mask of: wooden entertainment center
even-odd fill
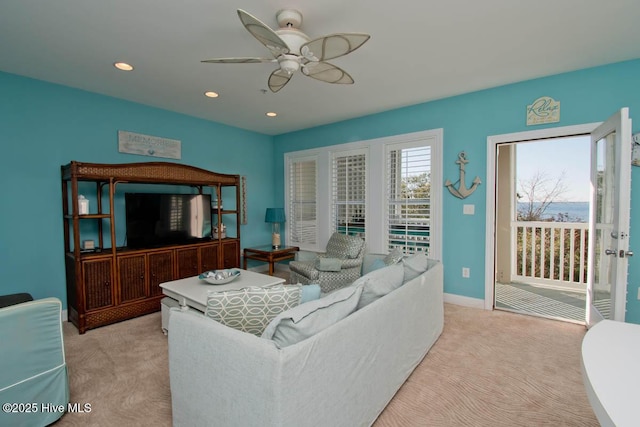
[[[197,275],[210,269],[240,267],[240,176],[216,173],[195,167],[167,162],[156,162],[117,164],[82,163],[74,161],[61,167],[68,318],[82,334],[87,330],[160,310],[160,301],[163,297],[160,283]],[[222,237],[222,233],[214,233],[212,239],[195,243],[136,249],[117,246],[116,223],[115,205],[116,187],[120,184],[146,184],[186,186],[197,190],[198,194],[211,194],[215,202],[210,209],[215,222],[225,219],[236,226],[227,227],[226,233],[231,237]],[[95,182],[95,200],[89,213],[79,214],[79,182]],[[90,250],[83,250],[81,244],[86,221],[94,222],[92,230],[97,230],[97,246]],[[229,192],[235,193],[235,205],[227,199],[227,210],[222,207],[222,195],[224,187],[230,187]]]

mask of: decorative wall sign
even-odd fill
[[[549,123],[560,122],[560,102],[550,97],[543,96],[535,100],[532,104],[527,106],[527,126]]]
[[[118,150],[122,153],[135,154],[155,157],[159,157],[177,159],[181,159],[181,141],[153,136],[123,131],[118,131]]]
[[[450,180],[446,179],[445,185],[454,196],[463,199],[467,197],[473,193],[481,182],[480,178],[478,176],[473,180],[471,188],[466,188],[465,179],[465,165],[469,162],[466,158],[466,153],[463,151],[458,154],[458,159],[455,163],[459,164],[460,176],[458,181],[453,185]],[[457,189],[455,188],[455,184],[459,184]]]
[[[246,191],[246,176],[241,176],[241,210],[240,214],[241,218],[241,224],[245,225],[248,223],[247,218],[246,211],[247,213]]]

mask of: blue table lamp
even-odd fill
[[[272,245],[273,249],[278,249],[281,245],[280,228],[280,224],[286,222],[285,212],[283,208],[267,208],[265,216],[265,222],[272,223]]]

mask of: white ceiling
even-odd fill
[[[246,0],[242,2],[191,0],[0,0],[0,70],[57,83],[273,135],[519,81],[640,57],[640,0],[396,0],[392,2],[374,2],[370,0]],[[202,64],[201,60],[219,57],[242,56],[268,57],[270,52],[242,27],[235,9],[242,8],[276,30],[275,12],[286,7],[301,11],[304,18],[301,28],[311,39],[336,32],[362,32],[371,34],[371,39],[359,49],[346,56],[329,61],[351,73],[355,85],[330,85],[297,73],[279,93],[263,93],[274,64]],[[121,60],[135,65],[135,72],[117,71],[111,64]],[[219,91],[220,97],[212,100],[202,95],[207,90]],[[266,118],[265,111],[277,111],[277,118]]]

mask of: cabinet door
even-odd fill
[[[234,240],[222,243],[223,261],[223,268],[230,268],[239,267],[240,262],[239,257],[239,242]]]
[[[196,246],[195,248],[181,249],[176,250],[177,262],[177,279],[195,276],[199,274],[198,249]]]
[[[145,257],[143,253],[139,255],[122,257],[118,258],[120,296],[120,302],[126,302],[139,299],[146,297],[145,276]]]
[[[84,288],[85,310],[88,311],[93,309],[97,309],[114,305],[114,298],[112,274],[112,263],[111,259],[101,259],[82,262],[82,266],[84,283]]]
[[[162,294],[162,289],[159,285],[162,283],[173,280],[173,274],[172,251],[162,252],[152,253],[148,255],[149,273],[149,296],[157,296]]]
[[[201,264],[200,273],[203,272],[217,269],[219,264],[219,247],[216,243],[215,245],[200,247],[200,256]]]

